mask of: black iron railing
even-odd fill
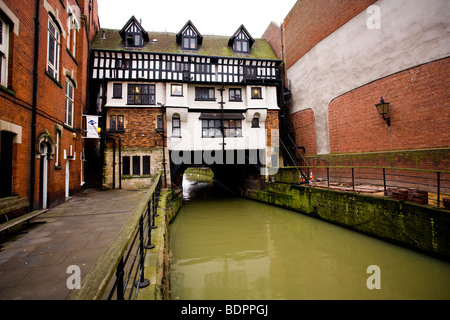
[[[72,300],[99,300],[104,298],[105,292],[110,291],[106,298],[109,300],[115,296],[117,300],[136,299],[140,288],[148,286],[150,282],[144,275],[144,271],[145,259],[148,249],[154,248],[152,241],[152,229],[158,228],[155,224],[156,217],[158,216],[157,211],[162,184],[160,173],[127,222],[124,226],[119,234],[99,259],[85,278],[83,282],[80,290],[73,291],[69,298]],[[116,277],[113,283],[111,281],[115,273]]]
[[[416,189],[428,193],[428,202],[434,204],[438,207],[442,205],[444,198],[450,198],[450,171],[416,169],[408,168],[382,167],[323,166],[309,166],[311,174],[311,182],[315,182],[319,185],[325,186],[329,188],[339,186],[346,187],[352,191],[365,190],[364,187],[378,187],[386,194],[391,188]]]

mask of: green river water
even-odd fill
[[[189,181],[185,179],[183,192],[186,201],[175,220],[170,226],[170,243],[172,254],[170,274],[171,299],[196,300],[266,300],[281,299],[286,300],[309,299],[450,299],[450,263],[443,261],[373,238],[291,211],[244,199],[228,194],[223,190],[208,183],[194,181],[192,175]],[[370,276],[370,283],[379,283],[380,289],[369,289],[367,283]],[[373,274],[366,269],[374,264],[380,269]],[[376,275],[376,280],[371,279]]]

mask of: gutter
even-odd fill
[[[34,59],[33,76],[33,86],[32,109],[31,131],[31,135],[30,170],[30,180],[29,193],[30,191],[29,200],[30,204],[29,210],[30,212],[34,210],[35,192],[35,178],[36,170],[35,166],[36,162],[36,142],[37,110],[37,106],[38,74],[39,52],[40,15],[40,7],[41,1],[37,0],[36,1],[35,31],[34,29],[35,37]]]

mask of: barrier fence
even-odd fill
[[[82,284],[81,289],[73,291],[69,297],[72,300],[99,300],[105,298],[109,300],[116,298],[117,300],[136,299],[140,288],[144,288],[150,284],[150,281],[144,277],[144,262],[148,249],[154,248],[152,241],[152,230],[156,228],[155,222],[162,183],[160,172],[154,182],[126,223],[117,237],[105,251],[85,278]],[[105,293],[109,291],[107,298]],[[113,282],[114,273],[116,277]]]
[[[379,187],[384,194],[389,196],[401,194],[401,201],[405,197],[410,197],[406,200],[412,200],[411,197],[422,194],[422,198],[426,197],[427,201],[420,201],[424,204],[428,203],[439,207],[443,207],[445,202],[450,201],[450,171],[429,170],[405,168],[385,167],[363,167],[341,166],[309,166],[309,180],[316,185],[329,188],[339,186],[355,192],[363,190],[365,186],[370,187]]]

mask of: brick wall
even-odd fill
[[[304,155],[312,155],[317,153],[316,143],[315,124],[315,117],[313,109],[307,109],[295,113],[290,116],[290,122],[292,123],[295,134],[295,141],[298,147],[304,147]]]
[[[304,0],[297,2],[285,19],[283,25],[284,30],[285,52],[286,68],[288,68],[319,42],[364,10],[376,0],[360,0],[356,1],[352,0]]]
[[[45,132],[56,142],[56,128],[61,131],[59,163],[57,167],[55,155],[48,162],[48,205],[52,206],[64,200],[66,170],[65,169],[66,162],[70,160],[70,195],[78,192],[81,188],[81,156],[83,149],[83,141],[81,134],[83,128],[82,115],[86,109],[87,53],[87,45],[88,37],[84,19],[79,19],[80,27],[77,33],[77,48],[74,58],[67,50],[67,38],[62,33],[60,38],[59,65],[59,80],[52,79],[46,72],[47,62],[47,53],[49,8],[58,12],[58,17],[62,27],[66,33],[68,17],[67,5],[76,7],[84,15],[89,16],[89,0],[63,2],[56,0],[48,0],[45,2],[41,1],[40,18],[38,76],[36,137]],[[34,2],[26,7],[20,2],[13,0],[3,0],[5,5],[19,21],[19,33],[9,32],[10,40],[8,74],[8,88],[0,88],[0,119],[5,123],[21,127],[22,141],[13,145],[13,169],[12,176],[13,180],[12,193],[28,199],[30,191],[30,172],[31,144],[35,143],[37,152],[39,148],[37,141],[32,141],[31,130],[33,95],[33,82],[35,39],[34,32],[35,28],[34,23],[36,13]],[[64,126],[66,78],[69,74],[76,84],[74,98],[73,127]],[[40,192],[40,159],[36,153],[35,173],[34,196],[34,208],[38,207]],[[94,0],[91,36],[95,34],[98,28],[97,4]],[[68,153],[71,145],[76,154],[76,160],[63,159],[64,149]]]
[[[274,52],[278,59],[282,59],[283,55],[282,54],[282,36],[280,27],[274,22],[271,22],[266,30],[263,35],[262,38],[266,40],[271,46],[274,51]]]
[[[328,112],[330,147],[330,153],[348,153],[446,147],[450,147],[450,112],[450,98],[448,70],[450,70],[450,57],[416,67],[373,82],[343,95],[335,99],[330,103]],[[380,101],[381,95],[390,105],[390,111],[391,127],[389,128],[377,111],[374,105]]]
[[[273,129],[279,129],[279,122],[278,115],[278,111],[268,110],[267,113],[266,126],[267,142],[267,146],[271,146],[272,144],[271,138],[272,130]]]

